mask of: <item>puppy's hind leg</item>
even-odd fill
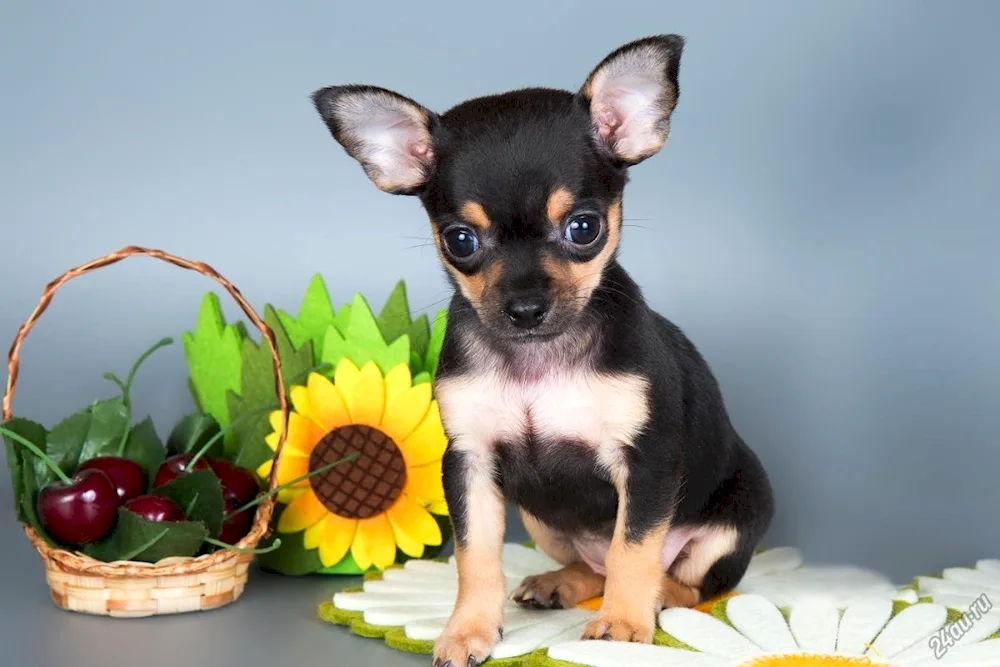
[[[726,563],[738,562],[741,558],[739,534],[735,528],[724,526],[701,529],[698,535],[688,543],[686,553],[677,559],[664,576],[661,591],[660,604],[661,608],[679,607],[692,607],[722,592],[717,585],[706,585],[712,580],[708,575],[712,572],[724,575],[728,572]],[[735,580],[729,588],[735,586],[742,574],[741,570]]]
[[[581,559],[571,540],[565,535],[551,528],[522,510],[522,520],[530,536],[541,551],[560,564],[565,565],[562,569],[533,576],[526,577],[519,587],[512,592],[511,599],[524,606],[542,609],[552,609],[571,608],[583,601],[603,595],[605,580],[603,575],[597,573]]]

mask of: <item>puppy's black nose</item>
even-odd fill
[[[515,297],[509,300],[505,308],[506,313],[515,327],[527,330],[538,327],[543,321],[549,306],[548,300],[544,295],[536,294],[530,294]]]

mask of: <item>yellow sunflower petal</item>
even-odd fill
[[[440,462],[416,467],[408,468],[406,474],[407,478],[403,492],[415,500],[425,505],[444,499],[444,492],[442,482],[442,468]]]
[[[305,530],[303,534],[303,544],[305,548],[310,550],[317,549],[322,542],[325,528],[326,516],[322,520],[314,524]]]
[[[380,569],[384,569],[395,561],[396,553],[396,545],[395,538],[391,524],[388,518],[384,513],[367,519],[361,519],[358,523],[358,533],[362,538],[367,555],[375,566]]]
[[[309,460],[301,457],[283,457],[278,465],[277,482],[279,486],[286,484],[294,479],[309,473]],[[309,485],[309,480],[305,479],[296,483],[292,488],[304,487]]]
[[[310,492],[310,488],[303,488],[301,485],[280,490],[276,497],[278,501],[283,504],[290,504],[303,493]]]
[[[327,431],[331,431],[338,427],[350,424],[350,417],[340,392],[329,379],[317,373],[311,373],[307,381],[307,386],[314,413],[317,419],[317,423]]]
[[[436,515],[445,516],[449,515],[449,509],[445,499],[442,499],[431,502],[427,507],[428,511]]]
[[[431,403],[431,383],[423,383],[404,390],[391,399],[387,398],[385,411],[381,425],[382,430],[388,434],[397,443],[407,438],[424,419]]]
[[[441,544],[442,538],[440,527],[427,510],[414,500],[402,493],[397,500],[386,512],[397,535],[402,532],[426,545],[437,546]]]
[[[328,512],[327,508],[322,504],[311,490],[307,490],[292,501],[283,511],[278,522],[277,531],[281,533],[293,533],[302,531],[312,526],[322,519]]]
[[[412,379],[410,369],[408,363],[401,363],[394,368],[385,376],[386,396],[386,400],[387,404],[392,402],[395,397],[411,387]]]
[[[434,461],[440,461],[447,445],[447,438],[444,431],[437,402],[433,400],[422,422],[402,441],[396,440],[408,467],[421,466]]]
[[[424,556],[425,545],[410,536],[398,528],[393,524],[393,530],[397,546],[405,555],[415,558],[420,558]]]
[[[377,365],[373,362],[368,362],[361,371],[354,388],[354,392],[347,401],[352,420],[355,423],[377,428],[380,426],[384,409],[385,393],[384,381]]]
[[[295,385],[290,388],[289,395],[295,412],[312,422],[318,428],[323,429],[323,425],[318,420],[310,394],[306,386],[300,385]]]
[[[273,465],[273,460],[267,460],[256,469],[256,474],[261,478],[265,480],[269,479]]]
[[[318,426],[308,419],[293,411],[289,417],[288,435],[284,446],[283,453],[301,457],[308,457],[317,443],[325,434]],[[282,419],[280,411],[275,411],[270,414],[270,422],[274,433],[271,435],[275,451],[277,446],[277,434],[281,433]],[[271,442],[266,440],[271,447]]]
[[[350,549],[351,555],[355,562],[362,571],[366,571],[371,567],[372,562],[365,544],[363,533],[358,529],[354,536]]]
[[[358,522],[355,520],[329,513],[323,521],[323,534],[319,549],[320,560],[324,567],[331,567],[343,559],[354,540]]]
[[[338,364],[335,370],[334,379],[334,383],[344,400],[348,406],[354,393],[355,387],[360,376],[360,370],[348,359],[344,357]]]

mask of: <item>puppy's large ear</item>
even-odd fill
[[[606,57],[590,75],[579,93],[589,103],[596,141],[618,160],[630,165],[635,164],[655,154],[663,147],[669,133],[669,119],[679,96],[678,77],[679,64],[685,40],[679,35],[661,35],[643,39],[624,45]]]
[[[394,194],[413,194],[426,184],[434,164],[431,130],[437,116],[410,99],[389,90],[370,86],[347,85],[320,89],[311,95],[314,105],[335,139],[360,163],[371,180],[382,190]]]

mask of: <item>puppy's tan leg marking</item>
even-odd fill
[[[531,538],[538,549],[561,565],[569,565],[579,561],[580,557],[572,543],[564,534],[549,527],[524,510],[519,509],[522,522]]]
[[[484,662],[502,635],[503,615],[506,593],[506,582],[502,567],[502,551],[505,527],[503,499],[493,483],[481,468],[472,468],[466,488],[470,490],[467,501],[467,534],[462,544],[456,543],[456,557],[459,580],[459,590],[456,607],[444,631],[434,644],[434,664],[464,667]]]
[[[682,583],[669,574],[664,574],[661,586],[659,603],[658,607],[661,609],[675,607],[685,607],[690,608],[696,606],[700,601],[700,593],[697,587]]]
[[[605,577],[595,573],[587,564],[581,562],[569,565],[559,570],[540,575],[527,577],[511,595],[511,599],[525,606],[542,609],[556,609],[571,608],[582,602],[602,595],[605,587]]]
[[[662,557],[664,541],[669,528],[669,521],[650,528],[638,543],[626,540],[626,523],[628,500],[624,475],[617,475],[616,485],[619,490],[619,501],[615,528],[606,562],[607,575],[604,598],[598,617],[586,625],[583,639],[602,639],[642,643],[650,643],[653,639],[656,613],[659,607],[664,576]]]

